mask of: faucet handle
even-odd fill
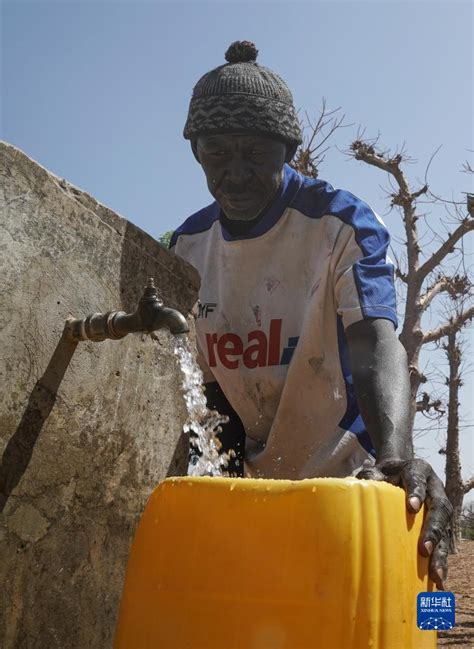
[[[154,278],[150,277],[147,282],[140,302],[147,301],[154,301],[163,304],[163,302],[158,295],[156,287],[154,283]]]

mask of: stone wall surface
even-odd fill
[[[0,143],[0,383],[0,510],[0,645],[3,649],[110,648],[126,562],[135,527],[152,488],[166,476],[185,472],[185,445],[180,432],[186,414],[180,388],[181,376],[173,353],[174,339],[167,330],[154,337],[134,334],[118,341],[68,343],[62,337],[65,318],[116,309],[133,312],[149,275],[153,277],[164,303],[188,315],[196,299],[199,282],[197,272],[136,227],[67,182],[57,178],[14,147]]]

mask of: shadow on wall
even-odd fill
[[[189,434],[183,431],[178,441],[176,446],[166,474],[166,478],[170,477],[187,475],[189,451]]]
[[[77,343],[65,341],[62,336],[44,374],[37,382],[30,396],[27,407],[17,428],[7,445],[3,454],[0,466],[0,512],[3,510],[12,491],[18,485],[30,462],[36,442],[47,419],[56,401],[58,390],[77,347]]]

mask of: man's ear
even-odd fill
[[[199,156],[198,158],[197,143],[197,139],[193,139],[192,141],[191,139],[191,146],[193,154],[198,163],[200,163]]]
[[[288,163],[292,160],[296,153],[298,146],[298,144],[295,144],[291,145],[287,145],[287,153],[286,157],[285,162]]]

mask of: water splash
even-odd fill
[[[188,418],[183,428],[185,432],[195,433],[194,444],[199,452],[191,453],[188,474],[194,476],[225,476],[229,474],[225,471],[234,451],[227,453],[220,452],[221,444],[216,435],[221,431],[221,425],[228,422],[228,417],[207,408],[203,387],[203,375],[196,361],[195,354],[190,345],[187,337],[177,336],[174,351],[178,359],[183,377],[182,387],[188,414]]]

